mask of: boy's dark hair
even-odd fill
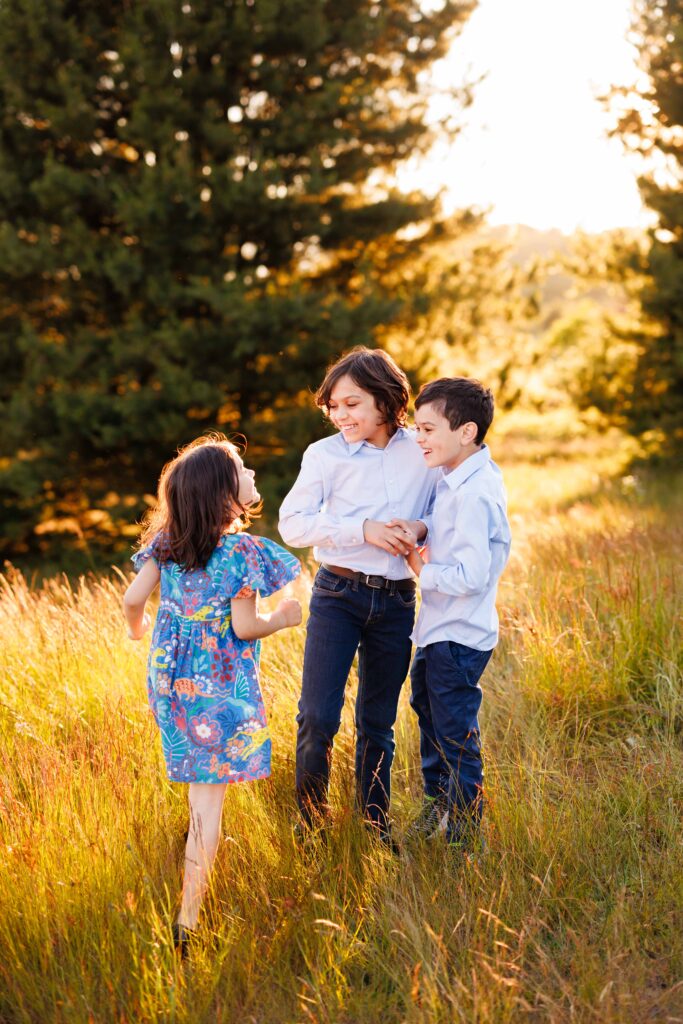
[[[482,443],[493,420],[494,412],[494,399],[491,391],[476,379],[457,377],[455,378],[442,378],[428,383],[422,387],[415,402],[416,410],[426,404],[433,404],[449,422],[450,428],[454,431],[467,422],[474,422],[477,427],[476,444]]]
[[[410,398],[410,385],[405,374],[388,354],[380,349],[373,350],[359,345],[342,357],[328,369],[326,375],[315,396],[315,403],[329,413],[329,403],[332,390],[342,377],[349,376],[357,386],[372,394],[376,405],[386,423],[390,426],[392,433],[405,424],[407,409]]]
[[[236,460],[237,448],[221,433],[202,436],[180,450],[175,458],[164,466],[159,481],[157,503],[144,520],[141,546],[145,546],[157,537],[157,560],[177,562],[185,571],[205,567],[222,534],[239,519],[246,526],[249,521],[247,510],[239,501],[239,476]]]

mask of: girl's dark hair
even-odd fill
[[[357,386],[372,394],[376,405],[385,422],[389,425],[392,433],[405,424],[407,408],[410,397],[410,385],[405,374],[388,354],[380,349],[373,350],[358,345],[329,368],[323,381],[315,395],[315,403],[329,414],[329,404],[332,390],[342,377],[349,376]]]
[[[474,422],[477,427],[476,444],[482,443],[493,420],[494,412],[494,399],[491,391],[475,378],[442,378],[426,384],[421,389],[415,402],[416,410],[426,404],[433,404],[449,422],[450,429],[454,431],[467,422]]]
[[[250,522],[247,510],[239,501],[239,475],[236,460],[238,450],[222,433],[213,433],[201,437],[179,450],[177,456],[164,466],[159,480],[157,502],[144,519],[140,547],[145,546],[158,536],[156,555],[159,561],[172,561],[180,564],[185,571],[205,567],[222,534],[229,529],[241,529]]]

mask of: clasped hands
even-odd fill
[[[387,522],[366,520],[363,525],[363,533],[366,541],[396,556],[401,555],[406,558],[407,563],[413,572],[418,576],[424,564],[417,545],[426,537],[426,525],[419,520],[413,521],[395,518]]]

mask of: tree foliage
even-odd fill
[[[374,343],[378,326],[390,323],[402,312],[402,291],[389,289],[369,253],[383,251],[399,275],[425,244],[424,234],[401,235],[411,225],[433,222],[437,205],[421,195],[401,195],[381,185],[381,174],[431,142],[419,75],[443,53],[473,7],[470,0],[426,8],[416,0],[334,0],[150,0],[144,4],[13,0],[0,8],[0,394],[4,428],[0,444],[0,482],[9,550],[27,550],[58,522],[78,532],[94,521],[103,532],[120,513],[135,514],[137,496],[153,488],[161,463],[182,443],[209,427],[245,433],[257,464],[280,458],[272,497],[292,473],[302,447],[321,427],[308,395],[329,361],[351,344]]]
[[[626,397],[625,410],[631,428],[638,433],[654,432],[665,449],[673,449],[683,437],[683,189],[683,8],[678,0],[637,0],[635,31],[638,39],[641,66],[646,75],[646,83],[640,90],[617,90],[628,100],[619,119],[618,131],[628,147],[642,154],[650,170],[639,181],[644,203],[657,214],[657,223],[650,233],[648,250],[642,258],[637,252],[626,265],[627,271],[643,275],[640,297],[646,322],[638,340],[638,350],[630,390]]]
[[[519,400],[533,352],[530,336],[531,325],[538,314],[537,298],[538,268],[536,260],[517,260],[510,237],[499,237],[487,227],[482,216],[464,211],[438,226],[426,241],[420,257],[388,279],[387,284],[395,290],[403,286],[405,298],[400,318],[380,330],[380,338],[400,359],[401,363],[418,380],[447,375],[478,376],[494,389],[498,408],[510,407]],[[514,236],[514,228],[504,233]]]

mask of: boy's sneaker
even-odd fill
[[[366,828],[373,840],[379,844],[394,856],[401,857],[401,848],[394,838],[391,825],[389,823],[384,827],[378,827],[376,823],[365,821]]]
[[[455,858],[462,858],[471,864],[480,865],[485,858],[487,850],[486,842],[480,831],[479,826],[470,820],[457,820],[449,823],[446,835],[448,852]]]
[[[198,934],[196,929],[187,927],[176,921],[172,926],[172,934],[173,944],[176,952],[183,961],[189,958],[192,945],[197,939]]]
[[[434,797],[425,796],[420,811],[406,831],[406,839],[411,840],[430,839],[446,828],[447,808],[447,801]]]

